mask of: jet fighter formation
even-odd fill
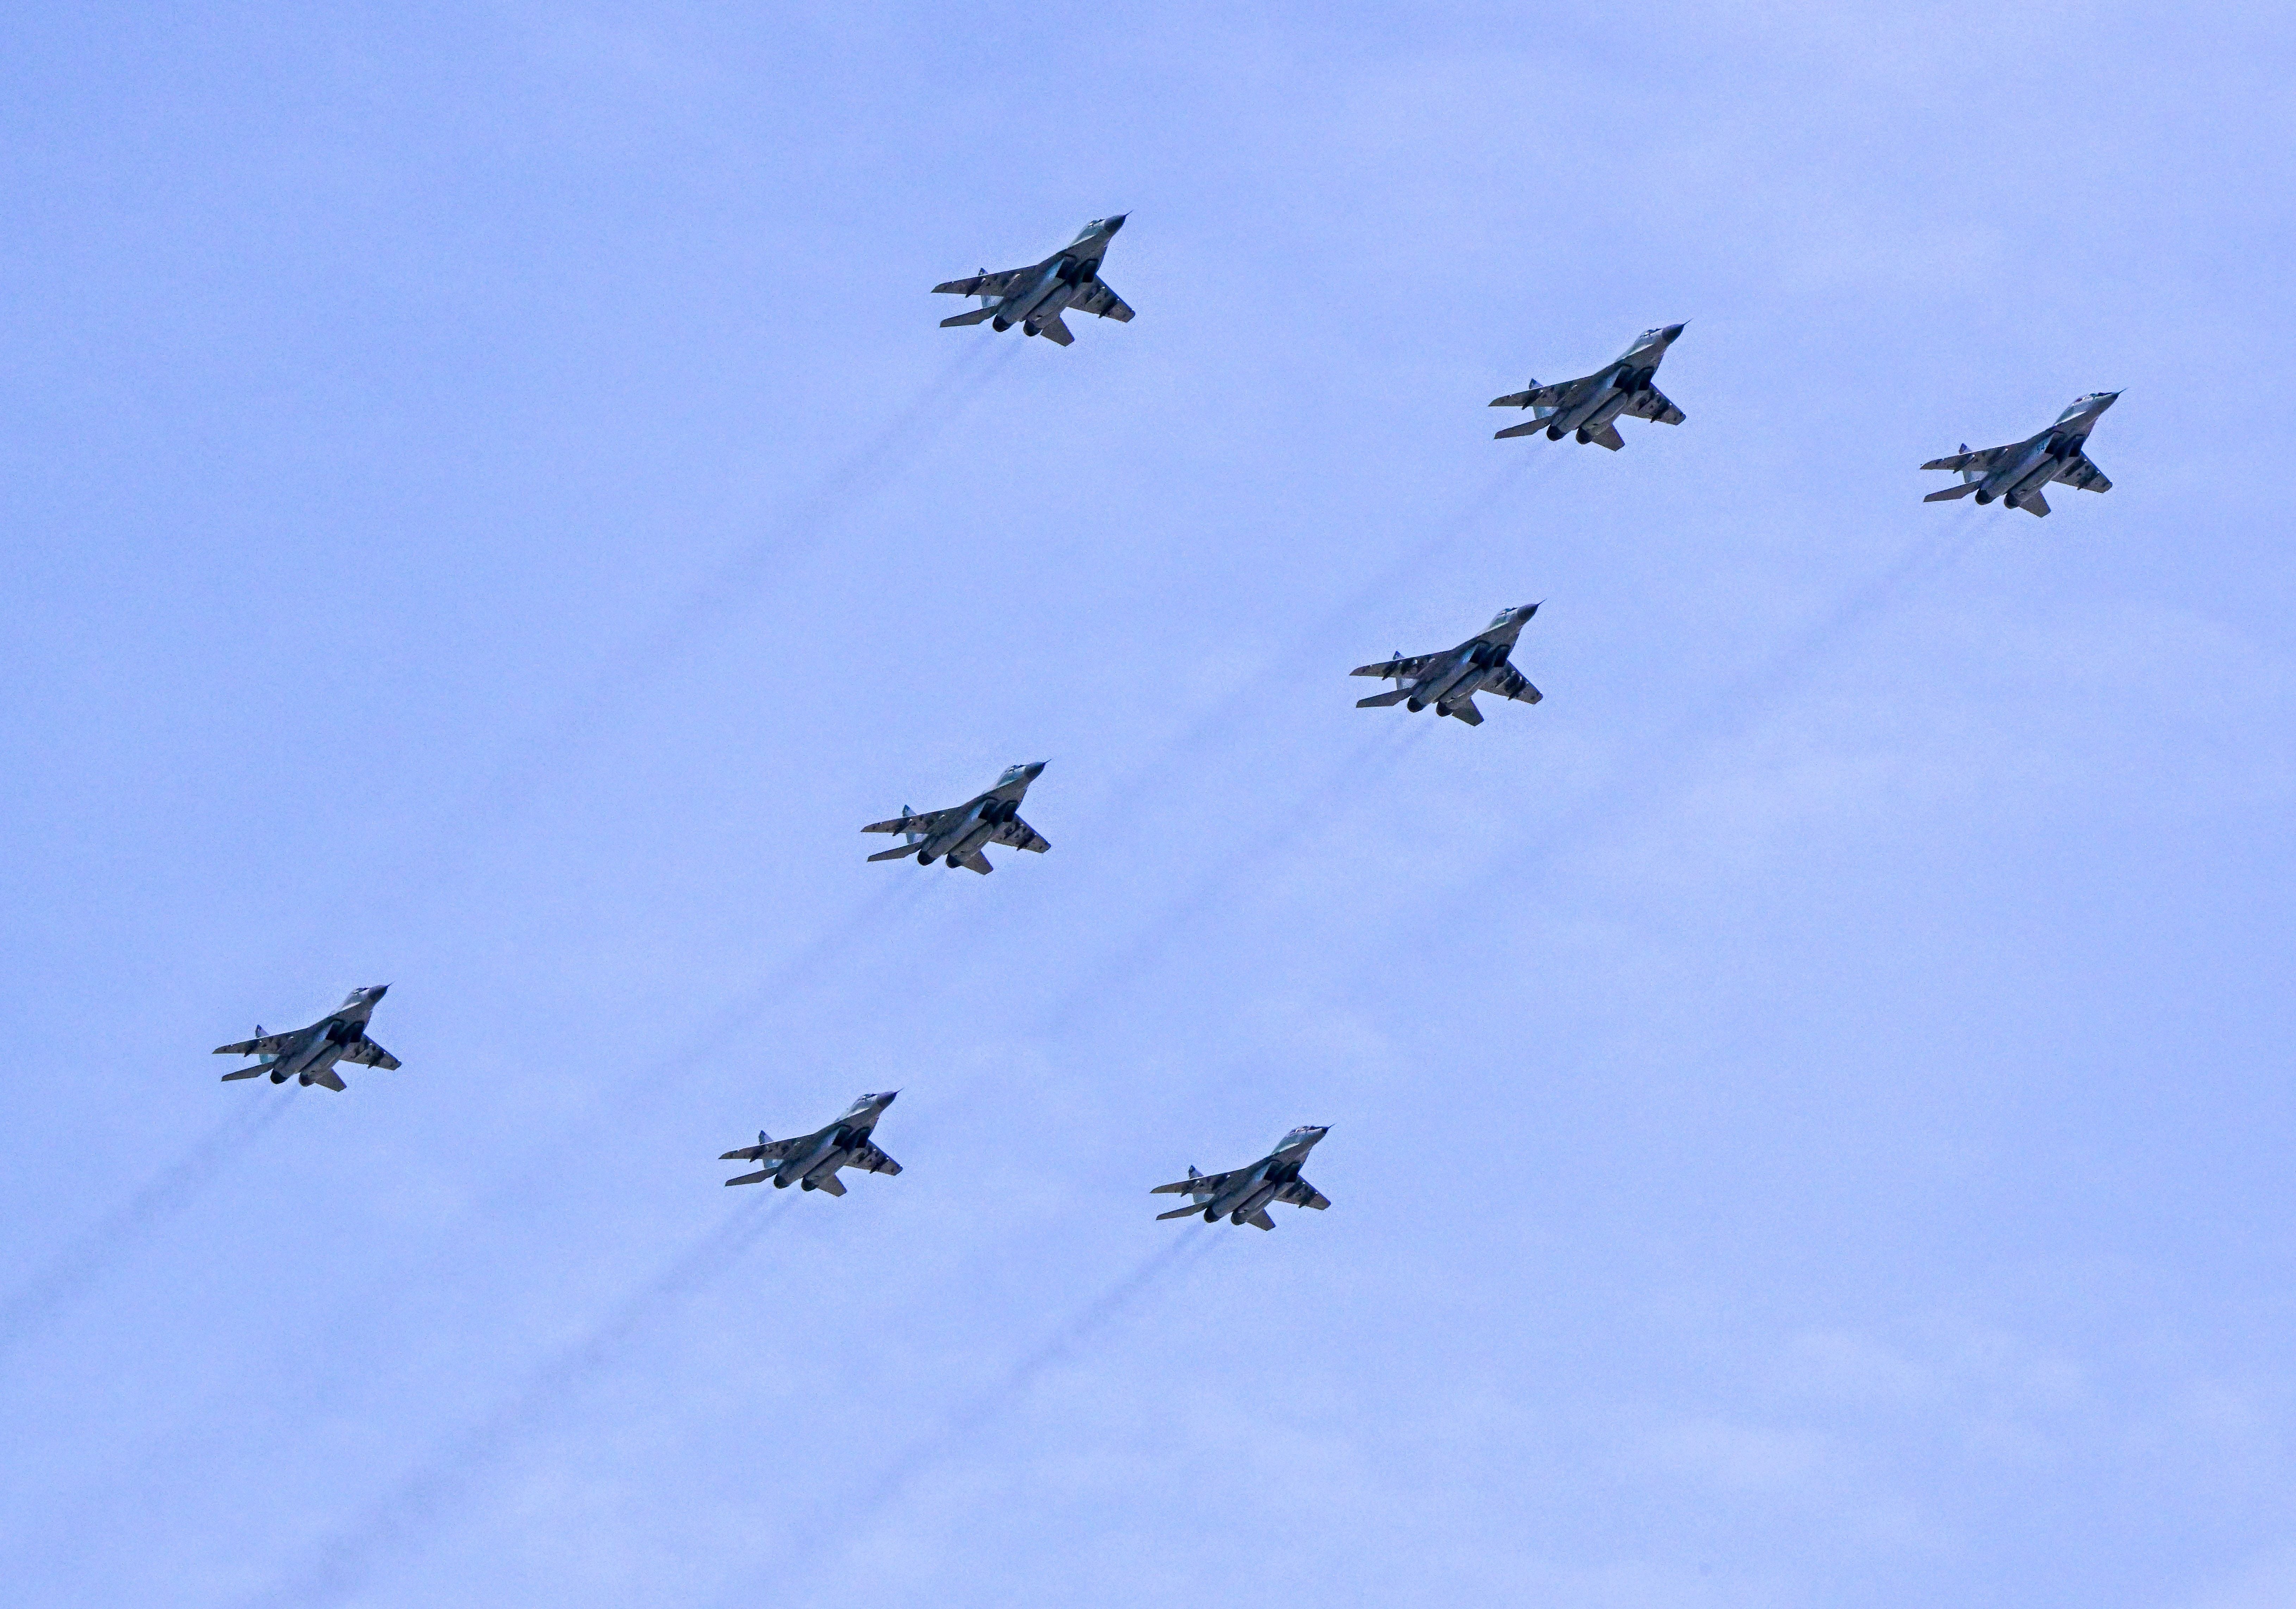
[[[2021,441],[1973,452],[1964,443],[1959,452],[1923,464],[1923,471],[1958,471],[1962,482],[1926,496],[1923,502],[1950,501],[1973,493],[1980,505],[1999,498],[2006,507],[2044,517],[2052,513],[2043,490],[2055,481],[2102,494],[2112,484],[2085,454],[2086,441],[2101,415],[2117,400],[2118,391],[2087,394],[2068,406],[2050,427]]]
[[[1192,1164],[1185,1179],[1154,1187],[1150,1194],[1189,1194],[1192,1204],[1158,1214],[1159,1221],[1199,1215],[1209,1224],[1226,1217],[1233,1226],[1250,1225],[1266,1231],[1275,1227],[1265,1208],[1275,1201],[1321,1211],[1329,1208],[1331,1201],[1301,1177],[1303,1161],[1328,1131],[1328,1126],[1301,1126],[1292,1130],[1266,1157],[1240,1170],[1203,1176]]]
[[[995,869],[981,851],[990,842],[1043,854],[1051,845],[1017,814],[1029,788],[1048,762],[1040,761],[1010,767],[993,787],[959,806],[919,815],[905,805],[901,817],[865,825],[863,833],[898,833],[904,835],[903,845],[866,857],[872,862],[900,858],[914,853],[922,866],[941,858],[949,868],[962,866],[985,875]]]
[[[873,1144],[873,1134],[878,1121],[898,1091],[862,1095],[833,1122],[808,1135],[773,1142],[762,1129],[757,1145],[724,1153],[720,1160],[757,1161],[772,1165],[725,1181],[727,1186],[760,1183],[770,1178],[778,1190],[794,1183],[808,1192],[818,1190],[837,1197],[846,1194],[846,1187],[836,1175],[842,1167],[889,1175],[900,1174],[902,1167]]]
[[[1087,223],[1063,249],[1029,267],[945,282],[933,291],[979,299],[980,307],[941,320],[943,327],[988,324],[1068,347],[1075,338],[1062,318],[1070,310],[1129,323],[1135,312],[1099,275],[1106,252],[1127,217],[1118,213]],[[1497,439],[1538,435],[1620,450],[1620,418],[1679,425],[1686,416],[1652,382],[1684,324],[1649,328],[1607,365],[1573,381],[1529,386],[1488,405],[1529,410],[1529,420],[1496,431]],[[1503,608],[1484,629],[1450,649],[1358,666],[1350,674],[1395,682],[1394,688],[1357,700],[1357,708],[1404,707],[1480,726],[1478,694],[1535,705],[1544,696],[1511,661],[1521,635],[1540,604]],[[2046,516],[2044,488],[2057,483],[2103,493],[2112,484],[2084,451],[2097,420],[2120,393],[2095,392],[2076,400],[2046,431],[2006,446],[1933,458],[1923,469],[1958,472],[1962,480],[1923,499],[1931,503],[1966,497]],[[983,851],[991,844],[1042,854],[1050,843],[1018,814],[1031,784],[1046,768],[1042,761],[1009,767],[992,787],[957,806],[868,824],[863,833],[900,834],[900,844],[866,857],[872,862],[909,858],[987,874],[994,869]],[[898,1176],[903,1169],[873,1143],[874,1128],[898,1092],[862,1095],[834,1121],[807,1135],[775,1142],[761,1130],[756,1145],[724,1153],[722,1159],[766,1164],[725,1182],[729,1186],[766,1182],[843,1196],[842,1169]],[[256,1063],[223,1075],[226,1082],[263,1076],[342,1091],[341,1063],[395,1070],[401,1063],[366,1035],[366,1027],[388,985],[355,989],[339,1009],[306,1028],[219,1047],[217,1054],[256,1056]],[[1277,1202],[1323,1211],[1331,1202],[1300,1175],[1302,1163],[1328,1129],[1303,1125],[1254,1164],[1208,1176],[1190,1166],[1186,1178],[1155,1187],[1153,1194],[1186,1194],[1190,1203],[1159,1215],[1274,1228],[1266,1208]]]
[[[1357,708],[1388,707],[1401,702],[1414,714],[1431,704],[1439,716],[1451,716],[1472,727],[1481,724],[1483,717],[1474,702],[1474,694],[1484,690],[1497,697],[1537,704],[1544,695],[1508,661],[1521,629],[1540,606],[1537,603],[1502,609],[1486,629],[1448,651],[1406,658],[1399,650],[1388,661],[1356,668],[1350,674],[1396,680],[1398,688],[1358,700]]]
[[[341,1061],[392,1071],[403,1063],[365,1033],[373,1011],[390,988],[389,984],[354,989],[337,1010],[308,1027],[284,1033],[266,1035],[258,1023],[256,1038],[217,1047],[213,1055],[256,1055],[258,1063],[222,1075],[222,1081],[245,1080],[266,1072],[275,1085],[294,1076],[302,1088],[316,1083],[339,1093],[347,1088],[333,1068]]]

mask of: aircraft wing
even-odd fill
[[[1201,1195],[1214,1194],[1226,1182],[1234,1177],[1234,1173],[1221,1173],[1201,1175],[1192,1173],[1188,1178],[1152,1188],[1151,1194],[1170,1194],[1185,1192]]]
[[[1037,270],[1033,267],[996,273],[983,272],[975,275],[940,283],[934,287],[934,293],[1003,298],[1009,295],[1027,278]]]
[[[345,1048],[340,1059],[383,1070],[398,1069],[402,1064],[398,1059],[372,1039],[364,1038]]]
[[[900,817],[867,825],[859,830],[865,833],[897,833],[929,835],[943,819],[952,814],[951,809],[922,813],[906,813]]]
[[[1539,386],[1495,398],[1487,406],[1496,407],[1560,407],[1571,399],[1576,389],[1585,384],[1584,380]]]
[[[849,1153],[846,1165],[879,1174],[896,1175],[903,1171],[900,1165],[872,1143],[865,1143]]]
[[[298,1046],[307,1030],[295,1032],[268,1035],[217,1047],[212,1054],[276,1055],[284,1054]]]
[[[1929,461],[1920,467],[1925,471],[1973,471],[1981,472],[1992,469],[2005,456],[2021,447],[2024,444],[2018,443],[1974,451],[1964,448],[1960,452]]]
[[[1016,817],[1011,820],[1000,823],[992,834],[992,841],[1021,850],[1042,853],[1050,848],[1049,842],[1035,831],[1025,820]]]
[[[1508,699],[1532,703],[1541,702],[1543,694],[1511,665],[1502,666],[1498,675],[1486,677],[1481,689]]]
[[[1317,1210],[1326,1210],[1331,1204],[1331,1201],[1303,1178],[1295,1180],[1284,1186],[1278,1193],[1278,1199],[1304,1207]]]
[[[1376,677],[1383,679],[1395,678],[1413,679],[1423,675],[1443,655],[1438,654],[1425,654],[1415,656],[1392,658],[1389,661],[1355,668],[1349,675]]]
[[[775,1162],[782,1161],[801,1143],[800,1139],[783,1139],[737,1149],[722,1154],[720,1160],[741,1160]],[[803,1137],[808,1142],[812,1137]]]
[[[2102,493],[2110,489],[2112,483],[2085,455],[2077,455],[2056,473],[2056,480],[2078,488]]]
[[[1135,316],[1134,311],[1104,282],[1095,278],[1083,294],[1070,302],[1070,307],[1075,310],[1128,323]]]
[[[1625,415],[1656,423],[1679,425],[1686,417],[1677,406],[1654,388],[1646,386],[1637,392],[1623,411]]]

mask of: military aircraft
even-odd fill
[[[267,1072],[275,1085],[293,1075],[304,1088],[316,1083],[340,1093],[347,1088],[334,1070],[340,1061],[390,1070],[402,1066],[400,1061],[365,1034],[373,1010],[390,988],[389,984],[354,989],[336,1011],[307,1028],[286,1033],[266,1035],[258,1023],[255,1038],[217,1047],[214,1054],[258,1056],[258,1063],[223,1075],[223,1082],[248,1079]]]
[[[1543,430],[1549,440],[1559,440],[1568,431],[1581,444],[1594,443],[1617,452],[1625,445],[1611,422],[1623,415],[1670,424],[1682,423],[1685,415],[1650,382],[1669,348],[1684,331],[1685,324],[1677,324],[1644,331],[1616,360],[1587,377],[1543,386],[1532,379],[1527,390],[1495,398],[1488,406],[1532,409],[1532,421],[1496,431],[1495,439],[1527,436]]]
[[[920,865],[930,866],[939,857],[951,868],[961,865],[985,875],[994,869],[981,850],[989,841],[1041,853],[1051,845],[1017,814],[1027,790],[1048,762],[1034,762],[1008,768],[991,789],[958,806],[919,815],[905,805],[901,817],[865,825],[864,833],[898,833],[904,834],[904,845],[868,856],[871,862],[898,858],[914,853]]]
[[[1332,1203],[1300,1175],[1301,1165],[1312,1148],[1329,1132],[1326,1126],[1301,1126],[1292,1130],[1267,1157],[1239,1170],[1203,1176],[1191,1164],[1185,1179],[1155,1187],[1151,1194],[1188,1193],[1193,1199],[1192,1204],[1157,1215],[1160,1221],[1201,1213],[1207,1224],[1225,1216],[1235,1227],[1248,1223],[1266,1231],[1275,1227],[1266,1212],[1267,1204],[1278,1201],[1324,1211]]]
[[[941,328],[989,322],[1000,332],[1019,323],[1027,336],[1041,335],[1064,347],[1075,339],[1062,319],[1062,312],[1070,309],[1128,323],[1135,311],[1096,275],[1111,238],[1126,221],[1126,215],[1117,215],[1088,222],[1068,245],[1037,265],[998,273],[987,272],[936,285],[934,292],[980,298],[983,307],[941,320]]]
[[[796,1182],[806,1191],[820,1190],[841,1197],[847,1190],[837,1176],[840,1169],[848,1167],[893,1176],[902,1172],[900,1165],[873,1144],[873,1130],[884,1111],[896,1098],[898,1091],[863,1095],[834,1122],[808,1135],[774,1142],[760,1129],[758,1145],[724,1153],[721,1160],[758,1161],[770,1164],[758,1170],[724,1181],[727,1186],[754,1184],[771,1178],[777,1189]]]
[[[1540,606],[1535,604],[1502,609],[1486,629],[1449,651],[1406,658],[1399,650],[1387,661],[1357,667],[1349,674],[1397,680],[1397,689],[1357,700],[1357,708],[1387,707],[1400,702],[1414,713],[1432,703],[1439,716],[1452,716],[1472,727],[1484,719],[1472,697],[1479,691],[1532,704],[1541,701],[1543,694],[1508,662],[1521,630]]]
[[[1926,496],[1923,502],[1948,501],[1974,493],[1980,505],[1999,498],[2006,506],[2045,517],[2052,511],[2043,494],[2046,485],[2060,481],[2077,488],[2103,493],[2112,483],[2084,454],[2085,442],[2103,411],[2113,404],[2120,392],[2087,394],[2070,404],[2049,428],[2021,441],[1973,452],[1964,443],[1960,452],[1924,463],[1923,471],[1959,471],[1962,482]]]

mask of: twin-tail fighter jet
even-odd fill
[[[1596,444],[1616,452],[1624,447],[1613,421],[1624,415],[1669,424],[1682,423],[1685,415],[1650,382],[1667,352],[1686,326],[1677,324],[1644,331],[1617,359],[1587,377],[1543,386],[1533,379],[1523,391],[1495,398],[1488,406],[1532,409],[1534,416],[1530,422],[1497,431],[1495,439],[1529,436],[1543,430],[1549,440],[1559,440],[1570,431],[1579,444]]]
[[[905,806],[901,817],[865,825],[864,833],[899,833],[905,837],[903,845],[868,856],[871,862],[894,859],[914,854],[920,865],[926,866],[941,858],[951,869],[961,865],[985,875],[994,869],[981,850],[991,842],[1042,854],[1051,845],[1018,815],[1021,800],[1048,762],[1035,762],[1010,767],[993,787],[964,804],[941,810],[919,814]]]
[[[1964,442],[1960,452],[1924,463],[1923,471],[1959,471],[1962,482],[1924,497],[1925,503],[1949,500],[1973,494],[1980,505],[1999,498],[2006,507],[2046,517],[2051,511],[2043,491],[2053,481],[2103,494],[2112,483],[2084,454],[2085,442],[2103,411],[2113,404],[2120,392],[2087,394],[2071,403],[2048,429],[2019,442],[1972,452]]]
[[[1274,1201],[1324,1211],[1332,1203],[1300,1175],[1301,1165],[1311,1150],[1329,1131],[1324,1126],[1302,1126],[1291,1131],[1267,1156],[1244,1169],[1203,1176],[1191,1164],[1185,1179],[1155,1187],[1151,1194],[1189,1194],[1193,1204],[1159,1214],[1159,1221],[1200,1214],[1208,1224],[1226,1216],[1234,1227],[1249,1224],[1266,1231],[1275,1227],[1265,1210]]]
[[[217,1047],[214,1054],[258,1056],[258,1063],[223,1075],[223,1082],[248,1079],[267,1072],[275,1085],[293,1075],[303,1088],[316,1083],[340,1093],[347,1088],[334,1069],[342,1061],[390,1071],[402,1066],[400,1061],[368,1037],[365,1031],[373,1009],[390,986],[383,985],[354,989],[336,1011],[310,1026],[290,1032],[265,1036],[258,1023],[257,1038]]]
[[[988,322],[1000,332],[1019,323],[1027,336],[1041,335],[1064,347],[1075,339],[1061,316],[1069,309],[1128,323],[1135,313],[1097,275],[1112,237],[1127,219],[1121,214],[1088,222],[1068,245],[1037,265],[998,273],[987,272],[936,285],[934,292],[980,298],[983,307],[940,321],[943,328]]]
[[[808,1135],[774,1142],[761,1129],[757,1145],[725,1153],[720,1160],[756,1161],[769,1164],[755,1171],[724,1181],[729,1186],[759,1183],[770,1178],[777,1189],[796,1183],[805,1191],[819,1190],[839,1197],[847,1193],[837,1175],[840,1169],[849,1167],[876,1173],[898,1176],[902,1167],[873,1143],[873,1130],[884,1111],[896,1098],[898,1091],[862,1095],[836,1121]]]
[[[1521,629],[1540,606],[1536,604],[1502,609],[1485,630],[1448,651],[1406,658],[1399,650],[1387,661],[1357,667],[1349,674],[1397,680],[1398,688],[1357,701],[1358,708],[1387,707],[1401,702],[1414,713],[1432,704],[1439,716],[1452,716],[1472,727],[1484,719],[1473,699],[1478,691],[1532,704],[1541,701],[1543,694],[1508,661]]]

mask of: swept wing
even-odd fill
[[[1541,702],[1543,694],[1510,664],[1500,667],[1496,675],[1487,675],[1479,691],[1486,692],[1512,700],[1531,703]]]
[[[998,824],[991,836],[990,841],[1021,850],[1042,853],[1050,848],[1049,842],[1039,834],[1023,819],[1017,817]]]
[[[374,1041],[365,1037],[344,1048],[341,1060],[384,1070],[393,1070],[402,1066],[400,1061]]]
[[[283,1055],[299,1045],[309,1030],[305,1030],[292,1032],[268,1035],[217,1047],[212,1054],[276,1055]]]
[[[1398,656],[1388,661],[1356,668],[1349,674],[1353,676],[1413,679],[1423,676],[1445,656],[1439,653],[1408,657]]]
[[[2076,455],[2056,474],[2054,480],[2082,489],[2102,493],[2110,489],[2112,483],[2085,455]],[[2030,504],[2033,500],[2030,496],[2027,500]]]
[[[1973,451],[1964,448],[1960,452],[1929,461],[1921,466],[1923,471],[1945,470],[1985,472],[1996,467],[2005,456],[2022,450],[2027,443],[2020,442]]]
[[[1644,386],[1622,411],[1624,415],[1656,423],[1679,425],[1686,417],[1678,407],[1653,387]]]
[[[1135,316],[1134,310],[1119,297],[1104,282],[1095,278],[1085,291],[1069,304],[1071,309],[1128,323]]]
[[[985,271],[975,275],[940,283],[934,287],[934,293],[1003,298],[1011,294],[1039,269],[1032,267],[993,273]]]

